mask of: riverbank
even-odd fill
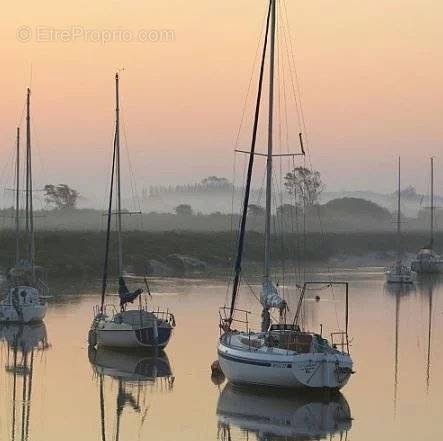
[[[135,231],[125,233],[123,237],[124,258],[126,270],[133,273],[161,276],[181,276],[219,272],[228,272],[232,268],[237,234],[228,232],[212,233],[180,232],[145,232]],[[351,233],[347,234],[335,233],[310,233],[304,237],[293,234],[273,238],[272,254],[275,264],[280,265],[285,262],[298,262],[315,263],[328,262],[338,266],[354,261],[362,265],[383,265],[392,258],[395,252],[396,236],[391,233]],[[40,231],[36,236],[36,262],[47,270],[48,276],[97,277],[103,271],[104,236],[102,232],[50,231]],[[263,248],[263,234],[251,231],[247,236],[244,254],[245,265],[258,265],[262,264]],[[1,250],[0,265],[4,271],[13,264],[15,257],[15,238],[12,231],[2,231],[0,235]],[[403,236],[404,252],[412,255],[427,242],[427,234],[416,233]],[[116,241],[111,239],[110,260],[110,274],[115,274],[116,266]],[[441,251],[443,243],[443,234],[437,234],[434,248]]]

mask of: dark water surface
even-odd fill
[[[296,440],[319,439],[385,440],[434,440],[443,437],[442,401],[443,397],[443,359],[440,342],[443,335],[443,287],[438,282],[417,284],[414,290],[386,290],[382,271],[360,269],[332,274],[337,279],[351,281],[350,312],[351,351],[357,372],[339,395],[261,392],[235,389],[225,384],[216,385],[210,379],[210,364],[215,359],[218,333],[218,307],[226,303],[226,283],[215,280],[156,280],[152,288],[156,292],[152,303],[173,310],[177,319],[177,328],[165,354],[156,358],[140,354],[125,356],[117,352],[88,350],[86,336],[98,296],[85,293],[58,299],[51,304],[44,326],[1,328],[0,401],[0,440],[62,441],[207,440]],[[333,293],[322,291],[309,293],[303,316],[305,324],[317,332],[322,324],[325,334],[343,324],[343,294],[338,287]],[[246,285],[241,294],[241,306],[257,312],[257,302]],[[293,287],[286,289],[288,296],[296,292]],[[17,352],[11,348],[15,343],[21,348]],[[314,300],[315,295],[320,295],[320,302]],[[317,275],[321,280],[330,276]]]

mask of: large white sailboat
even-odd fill
[[[402,260],[402,253],[401,246],[402,242],[401,227],[402,220],[401,219],[401,159],[399,156],[398,161],[398,179],[397,202],[397,252],[396,261],[385,270],[386,279],[387,283],[412,284],[414,281],[415,274]]]
[[[352,360],[349,353],[348,332],[348,294],[346,298],[346,329],[332,336],[330,341],[318,334],[302,328],[299,321],[300,313],[305,297],[307,282],[301,292],[298,306],[294,321],[286,322],[287,303],[280,295],[271,275],[272,182],[273,178],[273,168],[274,80],[277,0],[270,0],[267,14],[252,137],[249,159],[235,266],[235,272],[230,307],[221,308],[220,321],[221,334],[218,346],[218,359],[220,367],[227,379],[233,384],[250,384],[283,388],[340,389],[346,384],[352,373]],[[260,331],[252,331],[249,327],[248,313],[236,308],[236,302],[239,290],[252,175],[256,153],[256,142],[262,96],[264,72],[268,51],[269,55],[269,98],[266,178],[266,197],[264,271],[260,301],[262,308],[262,325]],[[271,323],[271,310],[279,311],[280,319],[279,323]],[[246,331],[240,331],[233,328],[241,322],[246,324]],[[332,341],[339,336],[341,343]],[[347,294],[349,285],[345,284]]]
[[[15,216],[16,251],[16,258],[15,265],[8,271],[6,293],[0,303],[0,323],[10,322],[21,323],[37,322],[44,319],[47,309],[47,298],[45,294],[46,286],[38,276],[39,269],[35,264],[34,214],[33,209],[32,151],[31,146],[31,127],[30,104],[31,91],[28,87],[26,102],[26,161],[25,172],[26,176],[25,195],[26,199],[25,206],[25,234],[23,235],[26,252],[24,256],[21,255],[22,238],[20,228],[20,130],[17,127],[16,161]]]
[[[168,311],[152,310],[148,308],[147,299],[142,300],[143,290],[139,288],[131,293],[126,285],[126,275],[123,265],[122,234],[122,214],[130,213],[122,210],[121,199],[120,131],[119,78],[118,72],[115,77],[116,103],[116,120],[108,211],[107,216],[107,225],[106,242],[101,299],[101,303],[95,307],[94,318],[89,331],[88,340],[90,346],[97,346],[126,349],[149,349],[156,350],[165,348],[169,341],[175,324],[175,317]],[[117,216],[117,240],[118,276],[120,304],[119,310],[113,305],[105,304],[108,279],[109,255],[112,216]],[[126,304],[138,301],[138,308],[127,309]],[[114,186],[116,191],[116,210],[113,212],[114,194]],[[149,295],[150,295],[146,278],[143,278]]]
[[[431,190],[430,221],[430,239],[428,245],[419,250],[416,257],[411,264],[411,268],[418,274],[434,274],[443,272],[443,259],[434,250],[434,228],[435,218],[434,195],[434,165],[433,158],[431,158]]]

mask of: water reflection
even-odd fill
[[[429,276],[418,279],[417,289],[414,285],[391,285],[386,284],[385,289],[390,295],[395,296],[395,322],[394,367],[394,395],[393,399],[394,405],[394,416],[397,412],[397,408],[399,381],[399,363],[400,341],[401,315],[401,303],[413,294],[419,294],[422,300],[426,301],[426,358],[426,392],[430,391],[431,369],[432,340],[433,312],[433,301],[434,291],[442,282],[438,276]]]
[[[116,351],[110,349],[89,347],[88,356],[99,384],[100,415],[101,421],[101,440],[105,441],[109,438],[116,441],[120,440],[122,416],[126,413],[132,413],[138,415],[138,431],[142,428],[146,420],[150,406],[149,394],[154,388],[156,392],[168,392],[173,390],[174,378],[167,355],[162,352],[158,354],[152,354]],[[108,413],[106,393],[110,393],[114,401],[113,409]],[[116,390],[111,387],[106,387],[105,382],[108,380],[117,384]],[[108,437],[108,428],[112,424],[115,428],[112,436]]]
[[[11,418],[11,424],[9,436],[12,441],[18,440],[25,441],[29,440],[29,432],[31,417],[33,384],[34,386],[36,380],[34,366],[35,357],[36,353],[43,353],[50,348],[47,338],[46,328],[44,323],[35,324],[17,325],[12,324],[0,326],[0,339],[2,346],[2,358],[5,358],[6,383],[8,384],[2,394],[8,391],[8,401],[11,406],[10,412]]]
[[[427,343],[426,366],[426,389],[428,393],[430,389],[431,371],[431,346],[432,338],[433,316],[433,301],[434,291],[441,283],[441,279],[437,276],[432,276],[422,280],[420,286],[420,291],[422,295],[428,303],[427,312],[428,312],[427,321]]]
[[[344,396],[340,393],[321,393],[317,394],[300,392],[288,394],[282,392],[268,391],[257,392],[250,389],[240,388],[227,384],[220,395],[217,406],[218,426],[218,440],[223,441],[233,441],[245,438],[249,440],[252,434],[257,441],[286,440],[284,441],[331,439],[336,435],[341,439],[346,439],[348,433],[352,426],[352,421],[350,408]],[[240,437],[236,435],[235,429],[239,429],[241,433]]]

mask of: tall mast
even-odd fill
[[[434,238],[434,170],[433,157],[431,157],[431,204],[430,211],[431,209],[430,218],[430,246],[431,250],[433,248]]]
[[[399,156],[398,161],[398,188],[397,209],[397,255],[399,261],[401,257],[400,243],[401,231],[401,176],[401,159]]]
[[[34,244],[34,230],[33,207],[33,201],[32,164],[31,139],[30,112],[30,101],[31,91],[28,87],[27,92],[27,105],[26,128],[26,211],[27,219],[26,223],[28,239],[28,258],[32,268],[33,274],[34,276],[35,245]]]
[[[120,148],[120,121],[119,94],[119,76],[117,72],[115,76],[116,96],[116,123],[115,136],[116,158],[116,174],[117,196],[117,229],[118,251],[118,272],[120,277],[123,272],[122,242],[122,238],[121,235],[122,231],[122,227],[121,196],[121,171]]]
[[[244,195],[243,208],[240,227],[235,265],[235,273],[233,285],[229,319],[231,321],[233,316],[240,280],[242,268],[242,261],[246,228],[246,224],[249,202],[252,175],[254,163],[257,134],[260,112],[263,84],[264,71],[268,40],[270,18],[272,6],[272,0],[271,0],[267,14],[265,35],[261,61],[259,79],[254,118],[250,153],[247,172],[246,185]]]
[[[271,227],[272,197],[272,164],[273,146],[274,94],[274,73],[275,51],[276,17],[276,0],[271,0],[271,29],[270,52],[270,72],[269,95],[268,148],[266,169],[266,213],[265,236],[265,252],[264,275],[265,280],[269,280],[271,276]]]
[[[16,178],[15,211],[15,218],[16,240],[16,264],[18,264],[20,257],[20,240],[19,236],[20,232],[19,215],[20,206],[19,205],[20,199],[19,194],[20,196],[20,129],[21,128],[17,127],[16,150]]]

